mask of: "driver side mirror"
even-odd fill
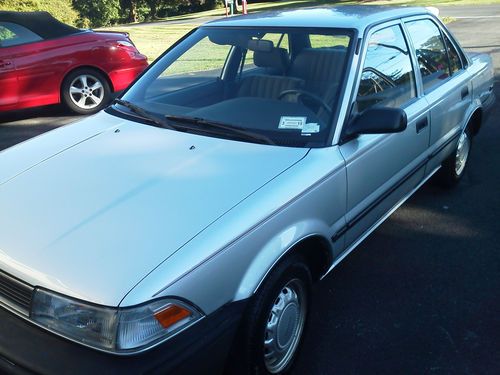
[[[375,134],[396,133],[404,131],[407,127],[407,117],[405,111],[400,108],[390,108],[370,108],[364,111],[360,114],[354,117],[346,129],[344,135],[349,138],[361,134]]]

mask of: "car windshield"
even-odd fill
[[[339,29],[226,27],[205,26],[195,30],[172,48],[154,64],[125,94],[114,106],[114,110],[140,118],[154,116],[156,125],[163,123],[167,128],[203,134],[208,136],[293,147],[320,147],[326,145],[341,96],[341,91],[353,37],[352,31]]]

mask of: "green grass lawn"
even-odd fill
[[[191,24],[148,24],[124,25],[101,29],[127,32],[140,51],[147,56],[150,63],[177,40],[191,30],[203,22],[196,23],[196,19],[210,16],[222,16],[226,13],[223,8],[219,9],[189,14],[169,18],[164,20],[190,20]],[[297,8],[324,5],[362,4],[379,5],[403,5],[426,6],[467,5],[493,4],[500,3],[500,0],[440,0],[436,1],[426,0],[377,0],[361,1],[343,0],[339,1],[315,0],[290,0],[252,4],[250,0],[249,3],[249,13],[269,10],[273,10],[289,8]],[[444,18],[444,22],[452,22],[451,18]]]
[[[192,29],[196,27],[196,25],[170,25],[166,24],[161,26],[144,24],[144,25],[132,27],[123,26],[106,28],[101,30],[108,30],[126,32],[130,34],[130,37],[140,52],[144,54],[148,57],[148,61],[151,62],[155,59],[181,37],[187,33]]]

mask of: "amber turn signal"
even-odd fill
[[[155,313],[154,315],[163,328],[168,328],[180,321],[190,316],[191,312],[185,308],[175,305],[169,305],[164,309]]]

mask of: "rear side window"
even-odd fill
[[[14,23],[6,22],[0,22],[0,47],[8,47],[23,44],[35,42],[42,40],[42,38],[28,29],[20,25]]]
[[[444,81],[450,76],[450,69],[447,54],[440,30],[436,24],[430,20],[420,20],[407,23],[409,33],[416,51],[420,71],[422,78],[425,93],[427,93]]]
[[[311,48],[326,48],[343,47],[347,47],[350,41],[350,37],[346,36],[324,35],[311,35],[310,40]]]
[[[396,25],[375,32],[370,38],[357,97],[357,110],[360,112],[375,105],[387,107],[400,107],[416,96],[415,81],[409,51],[400,26]]]

